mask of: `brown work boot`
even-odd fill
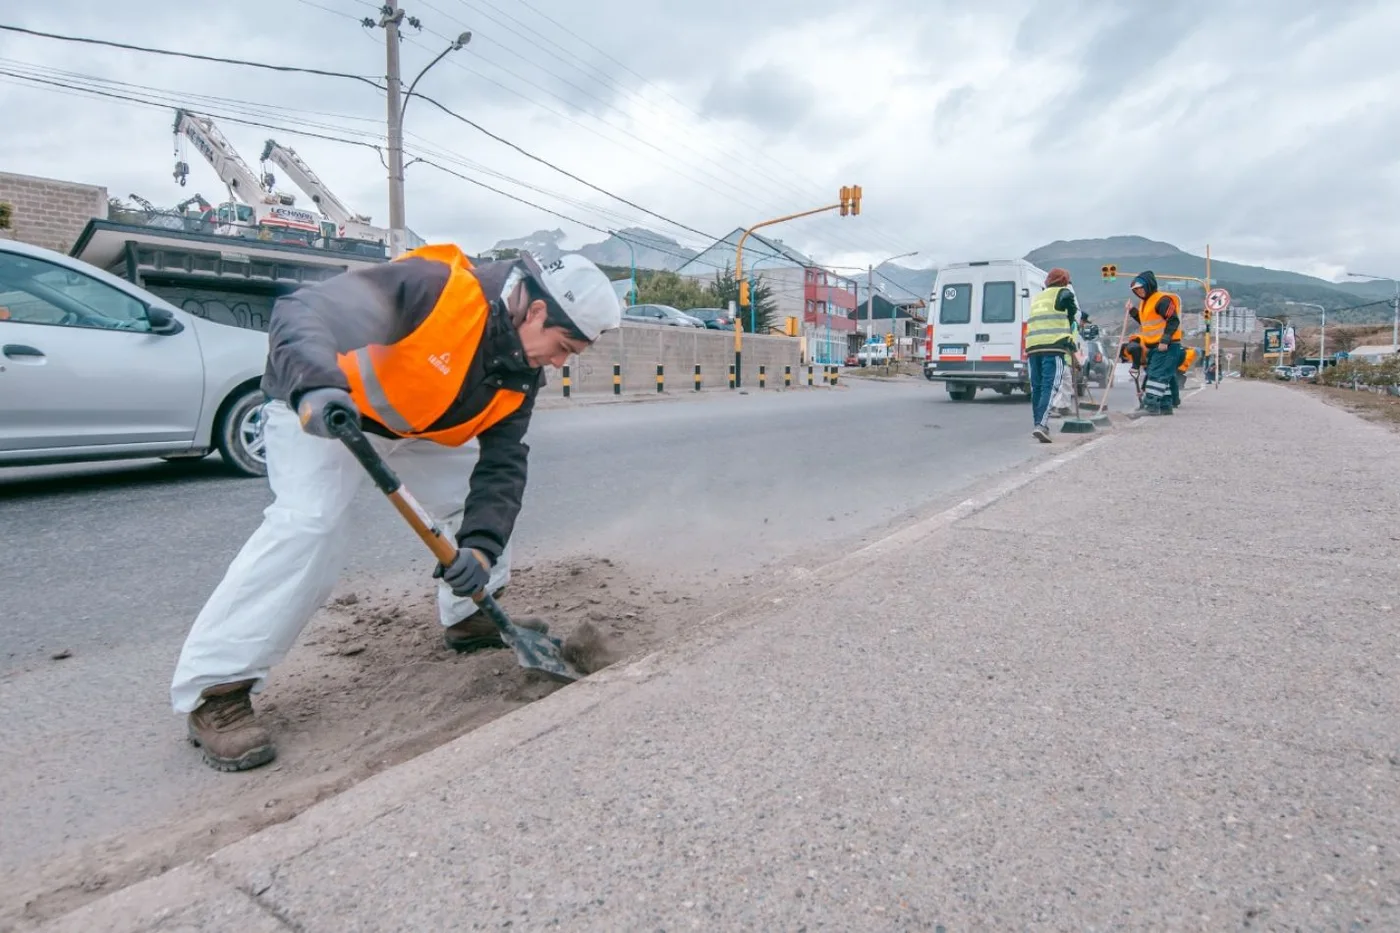
[[[255,722],[249,694],[255,680],[246,680],[207,688],[201,695],[204,702],[188,716],[188,733],[191,743],[202,749],[204,762],[219,771],[242,771],[266,764],[275,758],[276,752],[269,733]]]
[[[444,629],[444,642],[446,647],[460,653],[468,653],[491,648],[504,648],[505,644],[496,626],[484,611],[478,611],[463,621]],[[510,620],[516,626],[547,634],[549,625],[545,619],[534,617],[523,617]]]

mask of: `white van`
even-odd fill
[[[1025,326],[1032,296],[1042,290],[1047,273],[1024,259],[954,263],[939,269],[930,299],[924,371],[927,380],[945,382],[949,396],[956,401],[971,401],[979,388],[992,388],[1004,395],[1016,388],[1029,394],[1029,376],[1025,346]]]

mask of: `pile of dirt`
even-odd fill
[[[97,840],[58,861],[36,867],[40,880],[27,879],[0,887],[9,906],[0,909],[0,929],[12,921],[34,924],[77,908],[86,902],[213,851],[272,824],[290,819],[311,805],[393,765],[423,753],[559,689],[561,685],[519,667],[511,651],[496,649],[461,656],[445,647],[437,615],[435,586],[421,574],[350,580],[310,622],[297,645],[253,702],[258,715],[273,731],[279,755],[270,766],[221,778],[213,795],[171,821],[118,839]],[[498,600],[511,617],[547,617],[551,633],[563,638],[571,659],[591,671],[655,647],[711,610],[696,596],[660,588],[605,559],[577,559],[562,563],[518,568]],[[191,769],[204,768],[191,748]]]

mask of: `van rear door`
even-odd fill
[[[958,270],[939,283],[937,320],[933,332],[932,357],[947,362],[962,362],[974,359],[975,338],[973,298],[974,294],[974,281],[968,270]]]
[[[1019,308],[1019,284],[1014,269],[990,270],[986,280],[981,285],[979,324],[974,337],[975,355],[969,358],[986,363],[1007,363],[1021,359],[1021,328]]]

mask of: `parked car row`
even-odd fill
[[[648,303],[623,307],[623,322],[706,329],[734,330],[734,321],[727,310],[719,308],[699,308],[682,311],[669,305]]]
[[[1284,381],[1315,381],[1317,374],[1317,367],[1310,365],[1297,365],[1293,366],[1278,366],[1273,369],[1273,373],[1276,379]]]

